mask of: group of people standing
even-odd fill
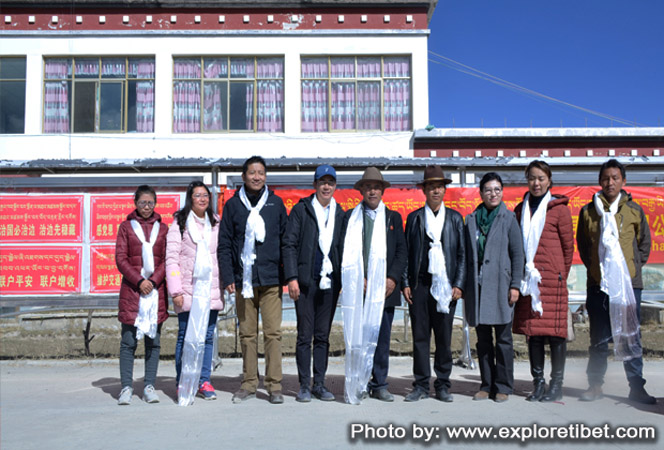
[[[386,207],[381,198],[390,184],[376,167],[369,167],[355,185],[363,200],[347,213],[334,200],[337,177],[334,167],[321,164],[314,173],[314,193],[299,202],[288,215],[281,199],[266,186],[266,162],[256,155],[243,163],[243,185],[225,205],[221,221],[212,211],[209,188],[197,181],[188,186],[184,208],[176,213],[173,225],[167,232],[154,208],[157,194],[147,186],[140,186],[135,195],[136,209],[119,228],[116,263],[123,276],[119,318],[122,323],[120,362],[122,389],[118,404],[131,402],[133,360],[137,342],[145,336],[146,356],[144,398],[149,403],[159,401],[154,389],[158,361],[161,324],[167,317],[167,285],[179,321],[176,360],[179,405],[191,404],[196,394],[206,399],[217,398],[210,382],[213,340],[218,311],[223,308],[222,289],[235,294],[243,362],[242,384],[231,400],[237,404],[254,397],[259,383],[258,366],[259,313],[262,325],[266,366],[263,383],[272,404],[283,403],[281,356],[282,285],[287,284],[297,315],[296,359],[299,383],[297,402],[332,401],[336,398],[325,386],[331,325],[338,302],[341,306],[346,352],[344,399],[354,405],[369,397],[388,402],[395,400],[388,387],[390,334],[395,311],[403,296],[408,305],[413,335],[413,388],[404,401],[414,402],[429,397],[431,372],[430,353],[431,331],[434,335],[435,398],[452,403],[450,376],[452,370],[451,335],[458,300],[463,298],[467,322],[476,329],[481,385],[472,400],[508,401],[514,385],[512,332],[527,336],[533,386],[527,401],[555,401],[561,398],[570,319],[567,286],[574,248],[573,224],[567,197],[551,194],[552,172],[544,161],[532,161],[525,171],[529,191],[513,213],[503,204],[503,179],[495,172],[484,174],[479,187],[482,203],[466,218],[443,204],[446,187],[451,181],[440,166],[427,166],[419,186],[425,195],[425,205],[407,216],[405,233],[401,214]],[[617,160],[608,160],[599,171],[600,190],[580,214],[576,242],[588,272],[588,297],[586,305],[590,320],[589,390],[580,397],[587,402],[599,398],[607,364],[609,340],[613,339],[615,356],[623,360],[630,387],[629,399],[645,404],[656,400],[645,392],[639,328],[642,267],[649,257],[650,235],[643,211],[622,188],[626,180],[624,168]],[[551,379],[547,388],[544,376],[545,346],[548,342],[551,356]]]

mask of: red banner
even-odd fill
[[[135,208],[133,200],[133,195],[122,195],[110,196],[92,195],[91,200],[90,225],[90,242],[116,242],[117,232],[120,225]],[[163,224],[170,225],[173,220],[173,215],[180,207],[180,194],[158,194],[155,210],[161,215]]]
[[[650,227],[652,243],[649,263],[664,263],[664,188],[656,187],[628,187],[627,191],[632,194],[633,200],[643,208]],[[425,201],[424,193],[419,189],[407,189],[389,188],[384,193],[383,200],[387,207],[400,213],[405,221],[409,213],[423,206]],[[595,186],[584,186],[580,187],[566,186],[554,186],[551,192],[564,195],[570,198],[569,205],[572,216],[575,236],[577,231],[578,217],[581,208],[591,201],[592,197],[600,188]],[[446,206],[460,212],[464,217],[471,213],[481,202],[478,187],[471,188],[448,188],[445,195],[445,202]],[[355,207],[362,199],[361,194],[356,189],[340,189],[335,192],[335,199],[342,208],[347,211]],[[289,213],[292,208],[301,198],[309,196],[313,191],[312,189],[298,190],[286,189],[274,191],[282,198]],[[527,187],[508,187],[504,189],[503,199],[508,209],[513,210],[520,203],[527,192]],[[234,196],[235,190],[225,190],[223,199],[220,199],[220,212],[224,201]],[[581,264],[575,243],[575,249],[574,264]]]
[[[81,247],[20,247],[2,246],[0,250],[0,292],[5,295],[12,294],[50,294],[73,293],[81,292]]]
[[[115,245],[105,245],[103,246],[91,246],[90,251],[90,293],[114,293],[119,292],[122,280],[122,276],[118,270],[115,261]]]
[[[5,195],[0,198],[0,239],[4,243],[25,242],[39,243],[82,242],[82,211],[83,195],[61,196],[53,196]]]

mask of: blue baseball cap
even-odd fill
[[[336,182],[337,177],[335,169],[331,166],[326,164],[324,164],[317,167],[315,173],[314,177],[314,181],[318,181],[322,176],[329,175],[333,177]]]

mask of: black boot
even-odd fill
[[[528,344],[531,374],[533,378],[533,390],[526,398],[527,401],[539,401],[545,392],[546,386],[543,370],[544,370],[544,342],[542,336],[532,336],[528,338]]]
[[[566,339],[558,337],[549,337],[551,353],[552,370],[551,371],[551,380],[549,389],[540,401],[545,402],[551,402],[561,400],[563,395],[562,391],[564,372],[566,357]]]

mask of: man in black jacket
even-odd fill
[[[296,400],[300,402],[310,402],[312,393],[317,398],[324,401],[332,401],[336,398],[324,385],[325,375],[328,363],[329,335],[341,285],[340,274],[341,254],[343,246],[342,230],[344,217],[344,211],[336,202],[333,197],[336,187],[336,170],[327,164],[317,167],[314,176],[315,193],[299,202],[291,211],[283,241],[284,274],[288,284],[289,295],[294,300],[297,317],[297,327],[296,358],[300,388]],[[310,385],[311,375],[311,345],[313,337],[313,363],[314,381],[313,390]]]
[[[233,396],[233,402],[238,403],[254,397],[258,384],[258,315],[260,310],[262,321],[266,366],[264,385],[269,394],[269,401],[274,404],[283,403],[281,358],[282,284],[280,273],[281,261],[281,244],[287,221],[287,214],[282,200],[266,187],[266,163],[260,156],[254,156],[244,162],[242,176],[244,184],[225,205],[219,231],[217,255],[224,288],[230,293],[236,293],[236,306],[239,323],[239,331],[243,360],[243,379],[241,387]]]
[[[403,221],[400,214],[385,207],[382,201],[384,190],[391,184],[384,180],[379,170],[374,167],[370,167],[365,170],[362,178],[353,186],[362,193],[363,202],[355,208],[360,208],[363,222],[357,242],[361,242],[364,265],[366,295],[369,291],[368,282],[369,259],[375,251],[372,247],[372,235],[378,232],[374,227],[380,210],[384,208],[384,215],[386,244],[385,265],[386,278],[384,282],[385,288],[385,298],[380,327],[373,360],[372,376],[368,383],[367,389],[372,398],[390,402],[395,399],[388,389],[387,377],[389,365],[389,353],[392,321],[394,317],[395,307],[401,305],[400,281],[405,268],[407,255],[403,229]],[[344,233],[352,233],[351,227],[353,210],[349,210],[346,214],[346,225],[344,229]],[[349,248],[345,247],[343,266],[347,265],[346,260]],[[342,289],[347,290],[345,284]]]
[[[408,268],[402,281],[404,297],[409,304],[413,338],[413,355],[414,389],[406,396],[405,401],[413,402],[429,397],[430,364],[429,359],[432,328],[435,338],[434,370],[436,374],[434,385],[437,400],[451,403],[454,399],[449,392],[452,367],[451,338],[456,302],[463,295],[462,288],[465,284],[466,270],[465,238],[463,217],[457,212],[444,206],[443,199],[447,185],[453,181],[446,177],[441,167],[436,165],[425,168],[423,181],[419,184],[427,198],[425,206],[409,214],[406,226],[406,239],[408,251]]]

